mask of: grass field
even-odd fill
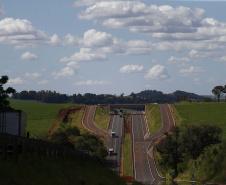
[[[11,98],[10,103],[11,101],[11,107],[17,110],[23,110],[27,115],[27,124],[26,131],[30,131],[30,136],[31,138],[35,138],[42,139],[48,131],[50,128],[52,124],[57,117],[60,110],[66,108],[76,106],[75,104],[45,104],[30,100],[12,100]]]
[[[206,125],[216,125],[222,128],[223,132],[222,135],[222,139],[226,141],[226,103],[176,103],[170,106],[174,107],[173,108],[178,118],[177,124],[181,125],[182,127],[185,123],[189,124]]]
[[[157,132],[162,126],[162,121],[160,109],[158,105],[156,104],[148,104],[146,107],[146,115],[148,126],[149,131],[150,135],[151,135]]]
[[[107,131],[108,121],[109,123],[110,115],[108,113],[109,111],[107,106],[97,106],[95,117],[95,121],[96,125],[106,131]]]

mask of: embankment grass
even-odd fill
[[[0,166],[0,184],[9,185],[15,185],[13,184],[22,185],[51,185],[49,184],[60,185],[74,184],[79,185],[105,185],[103,184],[114,185],[116,184],[121,185],[127,184],[114,172],[105,168],[102,164],[91,160],[81,161],[83,160],[71,161],[62,161],[47,159],[41,159],[39,160],[26,162],[24,161],[19,161],[17,164],[12,162],[5,161],[1,161]]]
[[[126,133],[125,136],[125,138],[123,148],[123,176],[132,176],[132,161],[131,146],[131,135],[130,133]]]
[[[149,131],[150,135],[152,135],[157,132],[157,131],[161,129],[162,125],[162,121],[160,109],[158,105],[156,104],[148,104],[146,107],[146,115],[148,126]]]
[[[109,123],[110,115],[107,113],[109,113],[108,106],[97,106],[95,117],[95,121],[96,125],[106,131],[107,131],[108,121]]]
[[[10,104],[12,108],[19,110],[23,110],[27,115],[27,122],[26,131],[30,131],[30,136],[31,138],[35,138],[42,139],[48,131],[50,128],[52,124],[57,117],[59,113],[60,110],[66,108],[76,106],[75,104],[45,104],[33,103],[36,101],[24,100],[18,100],[14,101],[14,99],[11,104]]]

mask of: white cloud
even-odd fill
[[[188,58],[178,58],[174,56],[171,56],[168,60],[169,63],[173,63],[177,64],[189,62],[192,61]]]
[[[205,58],[217,56],[217,54],[218,52],[213,50],[209,51],[211,50],[200,51],[196,50],[191,50],[189,53],[190,57],[197,58]]]
[[[37,55],[34,54],[29,52],[24,52],[26,53],[22,54],[20,58],[22,59],[20,60],[37,60],[38,59]]]
[[[149,70],[147,74],[145,75],[145,79],[148,80],[168,80],[170,77],[165,67],[161,65],[156,65],[154,66],[150,69]]]
[[[52,73],[52,75],[54,79],[65,78],[69,78],[74,75],[75,75],[75,70],[67,66],[68,67],[66,67],[62,69],[61,70],[60,72],[56,72],[56,71]]]
[[[37,83],[40,85],[44,85],[49,84],[49,81],[47,80],[43,80]]]
[[[89,47],[102,47],[108,45],[112,45],[113,43],[113,39],[111,35],[112,34],[108,34],[105,32],[101,32],[94,30],[96,29],[92,29],[87,31],[84,33],[84,45],[88,46]]]
[[[25,19],[20,19],[6,18],[2,20],[0,20],[0,44],[6,44],[15,45],[16,50],[17,49],[21,49],[29,47],[35,47],[41,44],[51,44],[51,42],[56,41],[55,36],[52,37],[52,38],[47,35],[44,31],[38,30],[37,30],[32,26],[31,22]]]
[[[144,67],[143,66],[135,65],[127,65],[123,66],[120,70],[120,73],[135,73],[144,72]]]
[[[125,1],[123,0],[78,0],[74,2],[72,6],[76,7],[87,6],[91,6],[99,2],[104,1]],[[129,1],[136,1],[134,0],[126,0]]]
[[[224,56],[220,58],[219,61],[226,62],[226,56]]]
[[[25,77],[26,77],[31,80],[36,79],[42,76],[40,73],[32,73],[32,74],[27,72],[25,75]]]
[[[87,80],[88,81],[83,81],[75,83],[72,85],[79,86],[84,86],[99,85],[111,85],[112,83],[108,81],[101,81]]]
[[[26,81],[22,80],[19,76],[18,78],[10,79],[9,79],[7,84],[10,85],[18,85],[26,83]]]
[[[89,48],[82,48],[81,47],[80,52],[78,52],[73,55],[69,58],[65,57],[60,60],[60,62],[72,62],[89,61],[102,61],[107,59],[106,55],[98,52],[93,51]]]
[[[195,75],[198,73],[202,72],[206,72],[205,71],[203,68],[191,66],[189,68],[185,69],[183,69],[179,70],[179,72],[182,76],[186,76]]]
[[[6,12],[3,10],[3,7],[4,6],[0,5],[0,15],[2,15]]]

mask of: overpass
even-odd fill
[[[146,109],[146,104],[112,104],[108,105],[109,107],[109,111],[114,111],[116,109],[124,109],[122,108],[127,109],[138,109],[138,108],[143,111],[147,110]]]

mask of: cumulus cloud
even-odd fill
[[[87,6],[91,6],[97,3],[97,2],[106,1],[121,1],[119,0],[78,0],[74,2],[72,6],[76,7]],[[136,1],[134,0],[126,0],[129,1]],[[120,0],[123,1],[125,0]]]
[[[10,85],[18,85],[26,83],[26,81],[25,81],[19,77],[13,79],[9,79],[7,84]]]
[[[83,81],[75,83],[72,85],[79,86],[84,86],[99,85],[111,85],[112,83],[108,81],[101,81],[87,80],[88,81]]]
[[[193,79],[196,85],[200,85],[201,83],[201,82],[200,78],[195,78]]]
[[[28,73],[28,71],[25,75],[25,77],[26,77],[31,80],[36,79],[42,76],[40,73]]]
[[[144,72],[144,67],[143,66],[135,65],[126,65],[122,67],[119,71],[121,73],[137,73]]]
[[[73,62],[90,61],[102,61],[107,59],[106,55],[98,52],[98,53],[94,51],[93,51],[89,48],[82,48],[81,47],[80,52],[75,53],[75,54],[68,58],[69,57],[65,57],[60,60],[60,62]]]
[[[191,50],[189,53],[190,57],[197,58],[204,58],[218,56],[216,55],[220,52],[216,51],[212,50],[214,51],[210,50],[212,51],[206,50],[201,51],[195,50]]]
[[[154,66],[150,69],[149,70],[147,74],[145,75],[145,79],[148,80],[166,80],[170,78],[169,74],[168,74],[167,70],[164,66],[160,65],[156,65]]]
[[[26,53],[22,54],[20,58],[22,59],[20,60],[37,60],[38,59],[37,55],[34,54],[29,52],[24,52]]]
[[[189,68],[185,69],[183,69],[179,70],[179,72],[182,76],[186,76],[195,75],[198,73],[202,72],[206,72],[205,71],[203,68],[191,66]]]
[[[20,49],[30,47],[35,47],[40,44],[50,44],[55,41],[54,37],[51,39],[45,32],[40,30],[36,30],[32,25],[31,22],[25,19],[20,19],[6,18],[2,20],[0,20],[0,44],[8,44],[15,45],[15,49]]]
[[[178,58],[174,56],[171,56],[168,60],[169,63],[175,63],[176,64],[189,62],[192,61],[188,58]]]
[[[80,68],[76,62],[69,62],[66,67],[62,69],[58,72],[54,71],[52,74],[52,76],[54,79],[65,78],[69,78],[74,75],[77,74]]]

